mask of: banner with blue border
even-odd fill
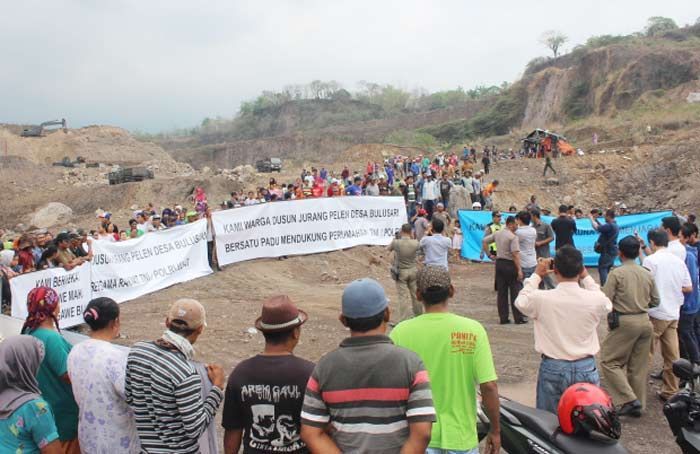
[[[492,222],[492,213],[488,211],[459,210],[458,216],[463,234],[463,243],[461,251],[462,257],[471,260],[481,260],[480,255],[482,248],[482,241],[486,226]],[[619,239],[636,232],[646,240],[646,235],[649,230],[653,230],[660,227],[662,218],[673,215],[671,211],[654,212],[619,216],[615,219],[620,229]],[[577,232],[574,238],[575,246],[583,252],[585,266],[592,267],[597,266],[599,254],[594,251],[594,245],[599,235],[593,228],[589,218],[576,219]],[[514,215],[517,213],[503,212],[501,223],[505,223],[506,218]],[[543,221],[550,224],[554,217],[550,216],[542,216]],[[552,254],[554,254],[554,242],[551,243]],[[604,219],[600,218],[599,223],[605,223]],[[484,257],[483,261],[489,261],[488,257]]]

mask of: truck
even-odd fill
[[[134,167],[132,168],[121,168],[109,173],[108,176],[109,184],[112,185],[125,183],[142,181],[146,179],[153,179],[154,175],[152,171],[145,167]]]
[[[257,171],[266,173],[275,172],[281,172],[282,162],[280,158],[264,158],[266,159],[257,160],[255,164]]]

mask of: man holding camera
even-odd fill
[[[585,382],[600,385],[594,356],[600,349],[597,333],[598,324],[612,309],[612,304],[583,266],[583,257],[580,251],[571,246],[561,246],[553,260],[540,258],[534,274],[527,279],[515,302],[515,306],[523,313],[534,320],[535,349],[542,356],[537,385],[537,408],[555,413],[561,396],[566,389],[574,383]],[[553,290],[539,290],[539,284],[549,272],[555,274],[558,284]]]

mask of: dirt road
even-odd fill
[[[395,300],[396,294],[393,282],[389,277],[386,253],[379,247],[359,247],[344,251],[278,260],[261,260],[231,266],[219,273],[149,295],[122,305],[123,344],[159,337],[164,328],[164,315],[170,303],[179,297],[192,297],[200,300],[208,310],[208,328],[195,346],[198,360],[221,363],[228,373],[240,360],[260,352],[264,340],[260,333],[249,332],[265,298],[278,293],[287,293],[311,317],[303,329],[301,342],[296,354],[314,361],[335,347],[348,334],[338,321],[340,299],[344,285],[356,278],[370,276],[380,281],[387,289],[390,299]],[[488,331],[499,376],[499,384],[502,394],[528,404],[534,404],[536,376],[540,358],[533,348],[533,324],[498,326],[493,285],[493,268],[489,265],[456,261],[450,266],[457,294],[450,306],[454,312],[481,321]],[[629,419],[623,420],[623,442],[631,453],[679,453],[661,411],[661,404],[653,395],[658,385],[653,383],[649,390],[649,410],[640,420]],[[606,332],[601,328],[601,337]]]

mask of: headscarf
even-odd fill
[[[43,344],[32,336],[24,335],[17,335],[6,338],[0,345],[0,419],[8,419],[19,407],[28,402],[41,397],[36,376],[45,353]]]
[[[9,250],[5,249],[0,251],[0,265],[8,267],[10,266],[12,261],[14,258],[15,253],[13,250]]]
[[[54,314],[54,312],[59,303],[59,297],[55,290],[49,287],[36,287],[30,291],[27,297],[27,305],[28,315],[22,328],[22,333],[29,333],[37,328],[46,320],[50,318],[54,321],[56,328],[60,331],[58,321]]]

